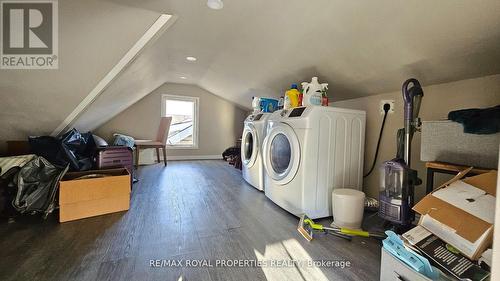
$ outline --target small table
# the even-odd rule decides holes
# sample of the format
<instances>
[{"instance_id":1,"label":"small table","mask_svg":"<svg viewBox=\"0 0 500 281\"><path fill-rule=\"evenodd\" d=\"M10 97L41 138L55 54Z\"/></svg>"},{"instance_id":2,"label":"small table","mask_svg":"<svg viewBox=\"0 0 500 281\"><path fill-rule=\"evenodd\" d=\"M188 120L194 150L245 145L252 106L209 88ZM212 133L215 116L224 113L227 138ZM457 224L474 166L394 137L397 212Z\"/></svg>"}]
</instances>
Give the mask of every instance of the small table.
<instances>
[{"instance_id":1,"label":"small table","mask_svg":"<svg viewBox=\"0 0 500 281\"><path fill-rule=\"evenodd\" d=\"M443 162L430 161L432 162L426 162L425 167L426 165L427 171L426 194L433 192L434 180L434 173L439 173L450 174L454 175L470 167L470 166L461 165ZM492 169L474 168L466 175L470 176L489 172Z\"/></svg>"}]
</instances>

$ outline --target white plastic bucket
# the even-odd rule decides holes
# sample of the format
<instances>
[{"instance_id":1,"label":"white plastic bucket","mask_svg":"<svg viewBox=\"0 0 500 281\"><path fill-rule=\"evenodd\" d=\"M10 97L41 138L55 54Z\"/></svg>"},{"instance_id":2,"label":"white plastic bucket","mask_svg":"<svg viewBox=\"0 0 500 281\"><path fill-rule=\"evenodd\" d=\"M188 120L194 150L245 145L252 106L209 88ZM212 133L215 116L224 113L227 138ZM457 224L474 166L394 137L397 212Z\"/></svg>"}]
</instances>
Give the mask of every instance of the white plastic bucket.
<instances>
[{"instance_id":1,"label":"white plastic bucket","mask_svg":"<svg viewBox=\"0 0 500 281\"><path fill-rule=\"evenodd\" d=\"M334 219L333 224L339 227L354 229L361 229L361 226L363 218L364 206L365 194L360 191L352 189L343 188L341 189L335 189L332 193L332 210Z\"/></svg>"}]
</instances>

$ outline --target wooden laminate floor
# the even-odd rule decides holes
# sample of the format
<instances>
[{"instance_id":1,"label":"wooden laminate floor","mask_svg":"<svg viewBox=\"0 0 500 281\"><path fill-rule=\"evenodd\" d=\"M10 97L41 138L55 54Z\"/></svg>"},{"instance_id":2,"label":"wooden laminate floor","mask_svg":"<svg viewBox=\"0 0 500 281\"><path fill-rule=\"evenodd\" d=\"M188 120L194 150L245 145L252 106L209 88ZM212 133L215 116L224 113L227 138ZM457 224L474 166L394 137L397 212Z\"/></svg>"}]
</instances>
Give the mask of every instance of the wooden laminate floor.
<instances>
[{"instance_id":1,"label":"wooden laminate floor","mask_svg":"<svg viewBox=\"0 0 500 281\"><path fill-rule=\"evenodd\" d=\"M221 161L171 161L166 169L160 164L140 168L138 172L139 182L134 185L130 211L118 213L61 224L57 223L57 215L50 216L45 222L36 217L21 218L14 223L0 223L0 280L213 280L379 280L380 247L377 241L357 237L351 242L328 235L317 236L312 242L305 241L296 230L298 219L278 207L263 194L244 182L241 177L241 172ZM350 267L309 266L308 260L350 261ZM223 267L222 263L230 260L260 261L268 266ZM206 263L203 267L187 267L185 262L199 260ZM173 260L181 260L184 266L175 266ZM159 262L159 267L151 267L151 262ZM330 223L327 218L323 223Z\"/></svg>"}]
</instances>

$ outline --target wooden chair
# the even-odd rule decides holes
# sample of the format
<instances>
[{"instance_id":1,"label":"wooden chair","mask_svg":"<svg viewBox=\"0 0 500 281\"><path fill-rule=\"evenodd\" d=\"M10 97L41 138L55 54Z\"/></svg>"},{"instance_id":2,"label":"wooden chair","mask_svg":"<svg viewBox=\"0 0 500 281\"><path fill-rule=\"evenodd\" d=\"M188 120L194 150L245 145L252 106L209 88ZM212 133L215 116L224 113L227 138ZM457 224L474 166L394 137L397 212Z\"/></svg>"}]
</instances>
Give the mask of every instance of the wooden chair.
<instances>
[{"instance_id":1,"label":"wooden chair","mask_svg":"<svg viewBox=\"0 0 500 281\"><path fill-rule=\"evenodd\" d=\"M161 162L160 157L160 149L162 149L164 161L164 165L167 166L166 149L166 144L168 137L170 126L173 117L162 117L160 121L160 125L159 126L157 135L156 140L152 141L153 140L136 140L135 142L136 152L135 150L136 156L136 164L135 162L136 168L139 164L139 159L140 149L156 148L157 160L159 164Z\"/></svg>"}]
</instances>

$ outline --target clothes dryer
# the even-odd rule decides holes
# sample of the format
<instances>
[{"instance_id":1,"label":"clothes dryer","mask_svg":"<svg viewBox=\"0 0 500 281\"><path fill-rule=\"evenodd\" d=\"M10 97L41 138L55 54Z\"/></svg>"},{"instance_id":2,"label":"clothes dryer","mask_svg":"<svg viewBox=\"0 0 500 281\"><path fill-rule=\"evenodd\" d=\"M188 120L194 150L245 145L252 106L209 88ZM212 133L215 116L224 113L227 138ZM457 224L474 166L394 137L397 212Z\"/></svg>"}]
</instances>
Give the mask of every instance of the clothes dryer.
<instances>
[{"instance_id":1,"label":"clothes dryer","mask_svg":"<svg viewBox=\"0 0 500 281\"><path fill-rule=\"evenodd\" d=\"M242 168L242 174L244 179L251 185L259 190L264 190L264 170L262 158L262 143L265 137L267 120L271 113L258 113L256 114L252 114L247 117L244 123L244 128L242 136L241 150Z\"/></svg>"},{"instance_id":2,"label":"clothes dryer","mask_svg":"<svg viewBox=\"0 0 500 281\"><path fill-rule=\"evenodd\" d=\"M297 216L304 213L311 218L320 218L332 215L332 192L334 188L350 188L362 190L365 128L366 113L362 111L331 107L312 106L276 111L268 118L267 135L263 144L263 152L265 172L265 195L282 208Z\"/></svg>"}]
</instances>

